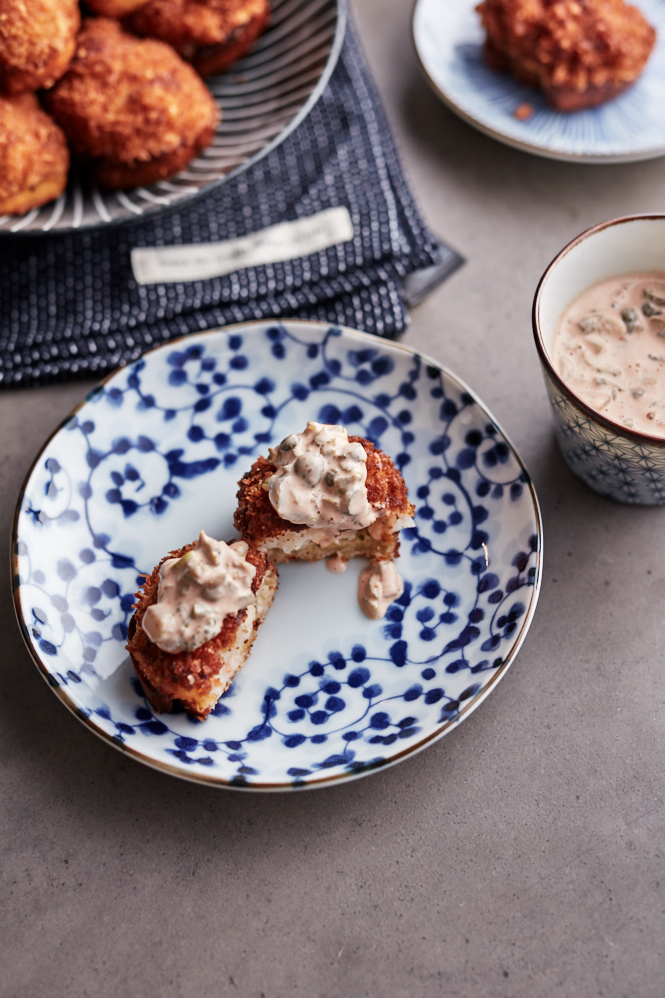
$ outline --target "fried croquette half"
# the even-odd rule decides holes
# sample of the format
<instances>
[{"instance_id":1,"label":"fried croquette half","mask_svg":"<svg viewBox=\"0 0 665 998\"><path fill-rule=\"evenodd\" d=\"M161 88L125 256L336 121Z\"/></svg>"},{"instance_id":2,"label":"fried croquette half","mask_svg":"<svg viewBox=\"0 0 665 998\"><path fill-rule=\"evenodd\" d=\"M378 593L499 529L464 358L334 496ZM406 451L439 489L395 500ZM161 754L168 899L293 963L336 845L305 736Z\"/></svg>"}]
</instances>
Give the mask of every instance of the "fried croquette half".
<instances>
[{"instance_id":1,"label":"fried croquette half","mask_svg":"<svg viewBox=\"0 0 665 998\"><path fill-rule=\"evenodd\" d=\"M246 54L268 23L270 12L269 0L150 0L126 20L127 26L138 35L160 39L170 44L204 76L219 73Z\"/></svg>"},{"instance_id":2,"label":"fried croquette half","mask_svg":"<svg viewBox=\"0 0 665 998\"><path fill-rule=\"evenodd\" d=\"M169 654L150 641L142 627L142 621L147 608L157 602L160 565L168 558L178 558L199 545L197 541L167 555L153 571L137 594L136 610L129 624L127 649L147 699L158 713L169 713L177 701L193 716L205 720L248 657L253 643L271 605L278 585L277 571L263 553L249 548L245 559L257 569L251 587L256 599L256 604L226 616L219 634L193 651Z\"/></svg>"},{"instance_id":3,"label":"fried croquette half","mask_svg":"<svg viewBox=\"0 0 665 998\"><path fill-rule=\"evenodd\" d=\"M76 49L76 38L80 25L80 10L77 0L3 0L0 4L0 92L11 95L30 92L51 87L67 70Z\"/></svg>"},{"instance_id":4,"label":"fried croquette half","mask_svg":"<svg viewBox=\"0 0 665 998\"><path fill-rule=\"evenodd\" d=\"M33 93L9 97L0 97L0 215L23 214L60 196L66 187L70 158L65 137L62 131L42 108Z\"/></svg>"},{"instance_id":5,"label":"fried croquette half","mask_svg":"<svg viewBox=\"0 0 665 998\"><path fill-rule=\"evenodd\" d=\"M604 103L616 97L636 81L643 69L655 43L656 33L637 8L618 0L485 0L477 8L487 33L484 52L486 61L492 70L509 70L519 81L542 88L549 103L561 111L574 111Z\"/></svg>"},{"instance_id":6,"label":"fried croquette half","mask_svg":"<svg viewBox=\"0 0 665 998\"><path fill-rule=\"evenodd\" d=\"M380 514L376 521L367 528L344 531L331 541L330 533L304 524L294 524L281 518L272 506L264 483L277 469L264 457L259 457L239 482L238 504L233 521L243 540L265 552L271 561L278 563L294 560L317 561L339 554L346 559L357 556L383 560L395 558L399 556L399 528L410 522L416 508L409 502L404 479L388 456L368 440L358 436L349 436L349 443L361 443L367 455L367 470L366 485L368 501Z\"/></svg>"},{"instance_id":7,"label":"fried croquette half","mask_svg":"<svg viewBox=\"0 0 665 998\"><path fill-rule=\"evenodd\" d=\"M124 32L117 22L104 18L86 19L80 34L76 53L69 71L47 96L49 108L67 136L75 153L93 163L100 181L113 190L151 183L177 172L212 141L220 115L212 97L198 75L167 45L159 41L138 39Z\"/></svg>"}]
</instances>

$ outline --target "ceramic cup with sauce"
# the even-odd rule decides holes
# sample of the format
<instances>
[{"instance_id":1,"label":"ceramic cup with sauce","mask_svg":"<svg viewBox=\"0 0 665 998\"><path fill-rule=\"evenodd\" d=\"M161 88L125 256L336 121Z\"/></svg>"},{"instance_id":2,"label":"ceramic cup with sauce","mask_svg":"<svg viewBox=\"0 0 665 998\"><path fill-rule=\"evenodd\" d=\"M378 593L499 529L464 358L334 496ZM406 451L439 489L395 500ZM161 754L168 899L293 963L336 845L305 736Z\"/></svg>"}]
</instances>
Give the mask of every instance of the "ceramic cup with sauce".
<instances>
[{"instance_id":1,"label":"ceramic cup with sauce","mask_svg":"<svg viewBox=\"0 0 665 998\"><path fill-rule=\"evenodd\" d=\"M604 496L627 503L648 505L665 504L665 438L638 431L616 422L592 408L569 387L555 368L552 357L554 337L565 309L586 289L601 281L634 273L653 272L665 273L665 214L624 217L603 223L584 232L563 249L547 268L537 288L533 310L533 329L548 392L553 409L556 435L563 456L571 470L593 489Z\"/></svg>"}]
</instances>

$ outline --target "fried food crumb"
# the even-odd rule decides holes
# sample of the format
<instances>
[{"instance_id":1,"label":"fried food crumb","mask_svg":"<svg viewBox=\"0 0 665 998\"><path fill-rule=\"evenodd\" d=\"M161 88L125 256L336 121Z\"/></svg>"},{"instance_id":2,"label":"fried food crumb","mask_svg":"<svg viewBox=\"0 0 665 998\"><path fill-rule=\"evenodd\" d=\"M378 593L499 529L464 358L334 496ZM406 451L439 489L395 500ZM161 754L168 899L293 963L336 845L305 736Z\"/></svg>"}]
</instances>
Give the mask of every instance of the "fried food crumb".
<instances>
[{"instance_id":1,"label":"fried food crumb","mask_svg":"<svg viewBox=\"0 0 665 998\"><path fill-rule=\"evenodd\" d=\"M534 111L534 107L528 103L520 103L512 114L519 121L525 121L531 118L535 112Z\"/></svg>"}]
</instances>

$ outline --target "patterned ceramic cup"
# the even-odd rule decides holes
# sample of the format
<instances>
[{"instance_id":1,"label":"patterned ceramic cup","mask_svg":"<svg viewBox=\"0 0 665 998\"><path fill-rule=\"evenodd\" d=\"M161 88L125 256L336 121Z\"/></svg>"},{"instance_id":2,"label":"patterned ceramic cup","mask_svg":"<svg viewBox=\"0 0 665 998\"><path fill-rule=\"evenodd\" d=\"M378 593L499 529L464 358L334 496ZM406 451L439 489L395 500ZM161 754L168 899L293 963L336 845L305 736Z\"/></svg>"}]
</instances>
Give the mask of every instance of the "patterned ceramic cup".
<instances>
[{"instance_id":1,"label":"patterned ceramic cup","mask_svg":"<svg viewBox=\"0 0 665 998\"><path fill-rule=\"evenodd\" d=\"M603 223L584 232L563 249L547 268L537 288L533 309L533 330L554 415L555 429L560 449L570 469L593 489L604 496L627 503L648 505L665 504L665 439L629 429L594 410L570 389L554 368L552 361L553 338L563 311L585 289L599 281L633 272L656 271L665 272L665 214L624 217Z\"/></svg>"}]
</instances>

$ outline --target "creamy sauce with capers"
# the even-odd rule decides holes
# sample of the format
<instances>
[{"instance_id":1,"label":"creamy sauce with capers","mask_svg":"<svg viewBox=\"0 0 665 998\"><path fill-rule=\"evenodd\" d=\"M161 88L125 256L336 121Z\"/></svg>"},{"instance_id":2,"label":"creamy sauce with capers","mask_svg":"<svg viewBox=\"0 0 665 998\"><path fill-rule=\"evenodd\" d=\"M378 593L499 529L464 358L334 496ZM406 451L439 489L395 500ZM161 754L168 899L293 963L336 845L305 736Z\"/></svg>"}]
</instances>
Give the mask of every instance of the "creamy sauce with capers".
<instances>
[{"instance_id":1,"label":"creamy sauce with capers","mask_svg":"<svg viewBox=\"0 0 665 998\"><path fill-rule=\"evenodd\" d=\"M220 633L225 617L255 604L255 597L250 587L257 569L245 560L248 549L246 542L239 541L230 544L210 538L201 530L198 546L177 559L168 559L161 565L157 604L150 605L143 617L142 626L149 639L169 653L189 652L199 647Z\"/></svg>"},{"instance_id":2,"label":"creamy sauce with capers","mask_svg":"<svg viewBox=\"0 0 665 998\"><path fill-rule=\"evenodd\" d=\"M571 390L594 409L616 422L635 430L657 436L665 436L665 273L634 273L597 283L582 293L564 312L554 338L552 353L554 367Z\"/></svg>"},{"instance_id":3,"label":"creamy sauce with capers","mask_svg":"<svg viewBox=\"0 0 665 998\"><path fill-rule=\"evenodd\" d=\"M362 571L359 578L358 593L359 605L367 617L374 620L380 619L384 617L390 604L396 600L403 594L404 588L403 581L397 572L394 562L390 561L372 561L369 566Z\"/></svg>"},{"instance_id":4,"label":"creamy sauce with capers","mask_svg":"<svg viewBox=\"0 0 665 998\"><path fill-rule=\"evenodd\" d=\"M293 523L338 531L366 528L377 519L377 512L369 503L366 486L366 452L360 443L349 443L347 429L338 425L326 425L310 421L304 433L292 434L284 439L277 448L270 448L270 461L279 470L268 479L266 484L271 504L281 518Z\"/></svg>"}]
</instances>

